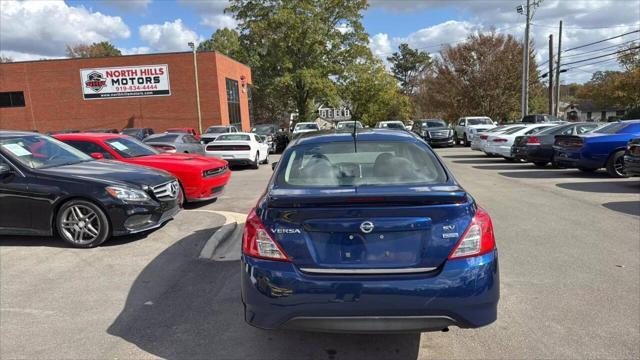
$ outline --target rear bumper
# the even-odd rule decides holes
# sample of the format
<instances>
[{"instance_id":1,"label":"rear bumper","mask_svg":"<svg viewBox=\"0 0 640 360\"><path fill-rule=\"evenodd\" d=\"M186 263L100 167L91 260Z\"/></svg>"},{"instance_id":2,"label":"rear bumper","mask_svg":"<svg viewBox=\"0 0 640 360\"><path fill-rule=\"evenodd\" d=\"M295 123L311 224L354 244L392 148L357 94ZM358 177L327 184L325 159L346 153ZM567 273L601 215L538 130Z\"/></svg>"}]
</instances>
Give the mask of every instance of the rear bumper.
<instances>
[{"instance_id":1,"label":"rear bumper","mask_svg":"<svg viewBox=\"0 0 640 360\"><path fill-rule=\"evenodd\" d=\"M529 162L549 162L553 161L554 152L552 148L548 147L538 146L533 146L529 145L524 147L525 151L524 152L525 159Z\"/></svg>"},{"instance_id":2,"label":"rear bumper","mask_svg":"<svg viewBox=\"0 0 640 360\"><path fill-rule=\"evenodd\" d=\"M553 158L554 162L563 167L572 168L598 169L604 167L604 162L606 161L606 157L604 160L599 158L595 159L592 157L584 157L581 151L575 151L559 148L555 148L554 156Z\"/></svg>"},{"instance_id":3,"label":"rear bumper","mask_svg":"<svg viewBox=\"0 0 640 360\"><path fill-rule=\"evenodd\" d=\"M266 329L284 328L301 330L335 332L415 332L440 330L448 326L474 328L488 325L496 320L499 295L499 279L497 251L479 257L447 261L441 268L427 273L408 275L311 275L300 272L296 266L290 263L264 260L243 256L241 281L243 302L245 306L245 320L251 325Z\"/></svg>"},{"instance_id":4,"label":"rear bumper","mask_svg":"<svg viewBox=\"0 0 640 360\"><path fill-rule=\"evenodd\" d=\"M489 154L493 155L497 155L509 158L512 157L511 146L512 145L486 145L484 151Z\"/></svg>"}]
</instances>

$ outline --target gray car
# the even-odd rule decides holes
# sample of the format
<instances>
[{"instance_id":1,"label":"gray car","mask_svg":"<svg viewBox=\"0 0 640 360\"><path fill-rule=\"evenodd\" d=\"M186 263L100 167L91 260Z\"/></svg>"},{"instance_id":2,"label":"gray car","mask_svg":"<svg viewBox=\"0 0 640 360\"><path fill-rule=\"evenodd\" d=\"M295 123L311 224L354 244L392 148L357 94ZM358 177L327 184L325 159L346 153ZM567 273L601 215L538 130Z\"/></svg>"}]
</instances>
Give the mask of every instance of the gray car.
<instances>
[{"instance_id":1,"label":"gray car","mask_svg":"<svg viewBox=\"0 0 640 360\"><path fill-rule=\"evenodd\" d=\"M145 138L143 142L161 151L173 153L191 153L204 155L204 147L193 135L184 133L164 133L148 136L150 137Z\"/></svg>"}]
</instances>

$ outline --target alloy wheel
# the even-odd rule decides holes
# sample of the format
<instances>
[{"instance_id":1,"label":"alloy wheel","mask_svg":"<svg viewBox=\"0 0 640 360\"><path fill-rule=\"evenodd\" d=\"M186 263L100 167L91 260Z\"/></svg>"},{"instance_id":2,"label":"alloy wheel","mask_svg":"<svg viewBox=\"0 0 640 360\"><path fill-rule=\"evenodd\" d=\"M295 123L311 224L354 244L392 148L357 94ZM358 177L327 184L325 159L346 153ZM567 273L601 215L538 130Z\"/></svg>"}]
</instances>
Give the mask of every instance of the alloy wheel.
<instances>
[{"instance_id":1,"label":"alloy wheel","mask_svg":"<svg viewBox=\"0 0 640 360\"><path fill-rule=\"evenodd\" d=\"M621 156L617 158L614 164L614 170L616 173L617 174L622 177L626 176L625 172L624 171L624 158Z\"/></svg>"},{"instance_id":2,"label":"alloy wheel","mask_svg":"<svg viewBox=\"0 0 640 360\"><path fill-rule=\"evenodd\" d=\"M83 205L73 205L66 209L62 215L61 233L71 242L83 245L93 242L100 234L101 226L97 215L93 209Z\"/></svg>"}]
</instances>

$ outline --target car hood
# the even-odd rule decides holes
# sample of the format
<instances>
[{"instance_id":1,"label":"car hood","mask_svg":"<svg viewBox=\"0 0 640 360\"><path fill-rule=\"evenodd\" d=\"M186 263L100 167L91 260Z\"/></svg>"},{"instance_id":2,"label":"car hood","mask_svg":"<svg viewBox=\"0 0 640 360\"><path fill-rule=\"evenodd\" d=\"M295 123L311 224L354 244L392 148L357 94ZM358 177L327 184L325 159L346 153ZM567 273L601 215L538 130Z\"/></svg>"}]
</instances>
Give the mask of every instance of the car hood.
<instances>
[{"instance_id":1,"label":"car hood","mask_svg":"<svg viewBox=\"0 0 640 360\"><path fill-rule=\"evenodd\" d=\"M190 154L180 154L162 153L162 154L126 159L128 163L161 169L169 171L180 168L181 169L190 168L198 172L204 170L208 170L228 165L226 161L220 159Z\"/></svg>"},{"instance_id":2,"label":"car hood","mask_svg":"<svg viewBox=\"0 0 640 360\"><path fill-rule=\"evenodd\" d=\"M210 139L215 139L219 136L227 133L204 133L206 134L201 134L200 137L202 140L203 138Z\"/></svg>"},{"instance_id":3,"label":"car hood","mask_svg":"<svg viewBox=\"0 0 640 360\"><path fill-rule=\"evenodd\" d=\"M491 129L497 127L494 125L490 125L487 124L483 125L469 125L468 128L479 129Z\"/></svg>"},{"instance_id":4,"label":"car hood","mask_svg":"<svg viewBox=\"0 0 640 360\"><path fill-rule=\"evenodd\" d=\"M159 170L127 164L120 162L108 160L94 160L73 164L37 170L41 173L55 176L73 178L98 182L107 185L119 184L122 185L133 185L140 188L147 186L153 186L173 180L173 176L166 172Z\"/></svg>"}]
</instances>

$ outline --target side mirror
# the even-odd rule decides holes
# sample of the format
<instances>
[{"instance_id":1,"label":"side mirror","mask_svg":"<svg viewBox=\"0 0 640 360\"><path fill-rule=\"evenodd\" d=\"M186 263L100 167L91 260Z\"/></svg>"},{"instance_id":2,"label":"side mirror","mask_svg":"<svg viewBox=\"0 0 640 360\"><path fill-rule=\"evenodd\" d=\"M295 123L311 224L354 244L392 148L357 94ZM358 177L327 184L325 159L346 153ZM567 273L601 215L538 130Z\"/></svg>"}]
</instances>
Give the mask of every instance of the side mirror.
<instances>
[{"instance_id":1,"label":"side mirror","mask_svg":"<svg viewBox=\"0 0 640 360\"><path fill-rule=\"evenodd\" d=\"M273 172L277 166L278 162L273 162L271 165Z\"/></svg>"},{"instance_id":2,"label":"side mirror","mask_svg":"<svg viewBox=\"0 0 640 360\"><path fill-rule=\"evenodd\" d=\"M3 176L8 174L12 172L12 170L8 164L4 163L0 163L0 176Z\"/></svg>"},{"instance_id":3,"label":"side mirror","mask_svg":"<svg viewBox=\"0 0 640 360\"><path fill-rule=\"evenodd\" d=\"M102 153L94 152L95 153L91 153L90 156L95 159L100 160L100 159L104 159L104 155Z\"/></svg>"}]
</instances>

